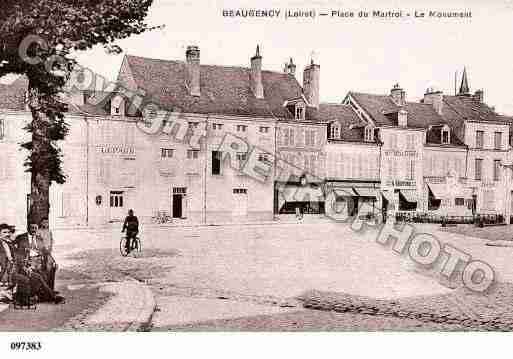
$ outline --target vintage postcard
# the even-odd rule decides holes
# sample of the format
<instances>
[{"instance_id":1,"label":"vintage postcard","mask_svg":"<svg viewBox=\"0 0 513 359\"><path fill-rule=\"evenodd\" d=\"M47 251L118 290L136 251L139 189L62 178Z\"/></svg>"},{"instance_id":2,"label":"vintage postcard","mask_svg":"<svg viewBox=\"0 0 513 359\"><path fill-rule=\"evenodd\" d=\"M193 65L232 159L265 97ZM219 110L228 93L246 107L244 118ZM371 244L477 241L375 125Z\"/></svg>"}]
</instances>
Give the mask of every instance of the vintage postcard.
<instances>
[{"instance_id":1,"label":"vintage postcard","mask_svg":"<svg viewBox=\"0 0 513 359\"><path fill-rule=\"evenodd\" d=\"M513 1L403 1L351 0L286 1L56 0L39 1L3 0L0 10L0 333L36 332L31 339L8 339L6 353L45 351L44 333L133 332L125 341L138 340L142 332L180 333L187 332L411 332L510 332L513 328L513 161L512 40Z\"/></svg>"}]
</instances>

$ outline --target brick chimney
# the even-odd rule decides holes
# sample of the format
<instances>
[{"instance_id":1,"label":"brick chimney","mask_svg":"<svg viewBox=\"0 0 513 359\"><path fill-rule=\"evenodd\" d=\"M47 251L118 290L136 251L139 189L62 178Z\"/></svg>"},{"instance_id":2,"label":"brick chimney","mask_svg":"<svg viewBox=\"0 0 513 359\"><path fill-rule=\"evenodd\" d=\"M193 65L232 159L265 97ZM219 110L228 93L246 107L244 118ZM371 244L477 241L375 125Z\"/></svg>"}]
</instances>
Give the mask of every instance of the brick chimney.
<instances>
[{"instance_id":1,"label":"brick chimney","mask_svg":"<svg viewBox=\"0 0 513 359\"><path fill-rule=\"evenodd\" d=\"M319 108L319 101L320 79L320 65L314 63L312 58L311 64L304 69L303 76L303 91L306 98L310 106L317 108Z\"/></svg>"},{"instance_id":2,"label":"brick chimney","mask_svg":"<svg viewBox=\"0 0 513 359\"><path fill-rule=\"evenodd\" d=\"M259 46L257 44L255 55L251 59L251 89L256 98L260 99L264 99L264 94L262 80L262 76L261 72L262 68L262 58L260 54Z\"/></svg>"},{"instance_id":3,"label":"brick chimney","mask_svg":"<svg viewBox=\"0 0 513 359\"><path fill-rule=\"evenodd\" d=\"M424 93L423 103L427 104L431 104L437 113L441 115L442 114L443 102L443 92L441 91L435 90L432 88L427 88L425 95Z\"/></svg>"},{"instance_id":4,"label":"brick chimney","mask_svg":"<svg viewBox=\"0 0 513 359\"><path fill-rule=\"evenodd\" d=\"M484 101L484 91L481 89L477 90L476 90L474 95L473 96L473 97L476 102L483 103Z\"/></svg>"},{"instance_id":5,"label":"brick chimney","mask_svg":"<svg viewBox=\"0 0 513 359\"><path fill-rule=\"evenodd\" d=\"M407 127L408 123L408 113L406 110L402 109L398 111L398 126L403 127Z\"/></svg>"},{"instance_id":6,"label":"brick chimney","mask_svg":"<svg viewBox=\"0 0 513 359\"><path fill-rule=\"evenodd\" d=\"M186 52L187 81L187 85L189 90L190 95L195 96L200 96L200 50L198 46L188 46Z\"/></svg>"},{"instance_id":7,"label":"brick chimney","mask_svg":"<svg viewBox=\"0 0 513 359\"><path fill-rule=\"evenodd\" d=\"M404 90L396 83L393 87L390 92L390 95L395 104L399 106L404 106L406 102L406 94Z\"/></svg>"},{"instance_id":8,"label":"brick chimney","mask_svg":"<svg viewBox=\"0 0 513 359\"><path fill-rule=\"evenodd\" d=\"M296 66L293 62L293 60L294 59L290 58L289 62L285 64L284 72L292 76L295 76Z\"/></svg>"}]
</instances>

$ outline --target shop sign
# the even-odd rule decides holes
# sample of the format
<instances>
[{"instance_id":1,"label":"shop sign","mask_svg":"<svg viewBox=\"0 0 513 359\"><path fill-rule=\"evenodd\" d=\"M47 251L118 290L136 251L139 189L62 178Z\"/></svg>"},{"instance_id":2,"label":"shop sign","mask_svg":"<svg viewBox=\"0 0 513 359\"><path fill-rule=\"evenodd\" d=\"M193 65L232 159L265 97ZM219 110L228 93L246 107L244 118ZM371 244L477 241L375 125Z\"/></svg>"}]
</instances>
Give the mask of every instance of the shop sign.
<instances>
[{"instance_id":1,"label":"shop sign","mask_svg":"<svg viewBox=\"0 0 513 359\"><path fill-rule=\"evenodd\" d=\"M385 156L405 157L418 157L418 152L414 150L407 150L403 151L399 150L385 150L384 153Z\"/></svg>"},{"instance_id":2,"label":"shop sign","mask_svg":"<svg viewBox=\"0 0 513 359\"><path fill-rule=\"evenodd\" d=\"M119 145L101 145L99 146L98 147L98 151L103 154L111 154L130 155L134 155L135 153L135 148L131 146Z\"/></svg>"},{"instance_id":3,"label":"shop sign","mask_svg":"<svg viewBox=\"0 0 513 359\"><path fill-rule=\"evenodd\" d=\"M387 187L396 187L394 188L406 187L410 188L412 187L416 187L416 185L415 181L403 180L399 180L396 179L392 180L388 180L385 182Z\"/></svg>"},{"instance_id":4,"label":"shop sign","mask_svg":"<svg viewBox=\"0 0 513 359\"><path fill-rule=\"evenodd\" d=\"M442 184L447 182L446 179L446 177L426 176L424 179L426 183L438 184Z\"/></svg>"},{"instance_id":5,"label":"shop sign","mask_svg":"<svg viewBox=\"0 0 513 359\"><path fill-rule=\"evenodd\" d=\"M481 187L483 187L492 188L496 186L497 182L493 181L482 181L482 183Z\"/></svg>"}]
</instances>

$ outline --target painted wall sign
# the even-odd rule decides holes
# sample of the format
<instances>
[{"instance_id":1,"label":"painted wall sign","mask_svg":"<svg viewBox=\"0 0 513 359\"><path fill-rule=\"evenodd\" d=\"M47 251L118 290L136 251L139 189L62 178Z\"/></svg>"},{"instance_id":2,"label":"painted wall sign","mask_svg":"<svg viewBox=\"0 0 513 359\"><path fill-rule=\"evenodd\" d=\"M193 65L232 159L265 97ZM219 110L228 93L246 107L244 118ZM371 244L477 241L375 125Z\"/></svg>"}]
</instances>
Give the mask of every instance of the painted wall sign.
<instances>
[{"instance_id":1,"label":"painted wall sign","mask_svg":"<svg viewBox=\"0 0 513 359\"><path fill-rule=\"evenodd\" d=\"M416 187L416 185L415 181L401 180L388 180L385 182L387 186L394 187Z\"/></svg>"},{"instance_id":2,"label":"painted wall sign","mask_svg":"<svg viewBox=\"0 0 513 359\"><path fill-rule=\"evenodd\" d=\"M98 150L100 153L107 154L118 154L131 155L135 154L135 148L133 147L121 145L100 145L102 146L98 146Z\"/></svg>"},{"instance_id":3,"label":"painted wall sign","mask_svg":"<svg viewBox=\"0 0 513 359\"><path fill-rule=\"evenodd\" d=\"M391 150L386 150L383 152L385 156L407 157L418 157L418 152L416 151L409 151Z\"/></svg>"}]
</instances>

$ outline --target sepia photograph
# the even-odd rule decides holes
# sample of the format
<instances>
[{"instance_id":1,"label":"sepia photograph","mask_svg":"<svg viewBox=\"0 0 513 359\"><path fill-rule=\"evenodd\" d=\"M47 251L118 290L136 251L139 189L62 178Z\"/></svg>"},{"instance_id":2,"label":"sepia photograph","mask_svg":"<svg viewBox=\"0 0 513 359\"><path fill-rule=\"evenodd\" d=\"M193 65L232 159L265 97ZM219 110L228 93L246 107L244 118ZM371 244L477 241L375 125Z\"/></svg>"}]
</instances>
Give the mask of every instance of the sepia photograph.
<instances>
[{"instance_id":1,"label":"sepia photograph","mask_svg":"<svg viewBox=\"0 0 513 359\"><path fill-rule=\"evenodd\" d=\"M5 353L50 353L50 343L84 339L82 347L112 337L119 343L180 341L180 334L188 333L191 347L222 338L229 348L239 333L249 333L243 345L260 346L259 335L266 333L277 340L294 331L297 348L314 342L313 333L355 343L360 348L378 332L392 333L408 341L412 332L452 336L471 341L485 331L497 334L513 331L513 43L513 1L339 0L286 1L86 0L3 0L0 5L0 331ZM202 356L216 354L204 346Z\"/></svg>"}]
</instances>

